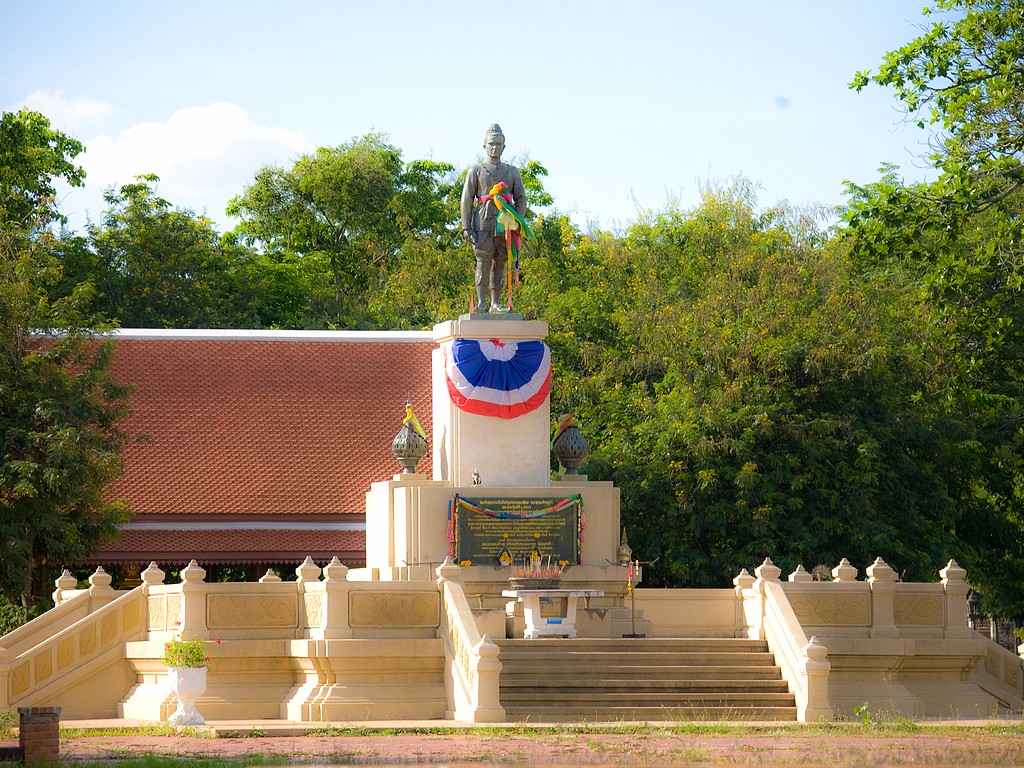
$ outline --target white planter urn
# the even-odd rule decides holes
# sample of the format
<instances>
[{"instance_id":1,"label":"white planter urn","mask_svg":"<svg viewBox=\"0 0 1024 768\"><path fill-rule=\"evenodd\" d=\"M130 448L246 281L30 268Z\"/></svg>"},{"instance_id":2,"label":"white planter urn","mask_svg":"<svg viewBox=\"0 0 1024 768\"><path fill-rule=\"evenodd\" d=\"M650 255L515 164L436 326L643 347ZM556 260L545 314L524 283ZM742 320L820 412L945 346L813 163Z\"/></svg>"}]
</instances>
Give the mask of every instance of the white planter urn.
<instances>
[{"instance_id":1,"label":"white planter urn","mask_svg":"<svg viewBox=\"0 0 1024 768\"><path fill-rule=\"evenodd\" d=\"M168 718L169 724L175 726L190 726L205 725L205 720L195 707L195 700L206 691L207 677L207 670L204 666L197 668L168 668L168 675L171 691L178 700L178 707Z\"/></svg>"}]
</instances>

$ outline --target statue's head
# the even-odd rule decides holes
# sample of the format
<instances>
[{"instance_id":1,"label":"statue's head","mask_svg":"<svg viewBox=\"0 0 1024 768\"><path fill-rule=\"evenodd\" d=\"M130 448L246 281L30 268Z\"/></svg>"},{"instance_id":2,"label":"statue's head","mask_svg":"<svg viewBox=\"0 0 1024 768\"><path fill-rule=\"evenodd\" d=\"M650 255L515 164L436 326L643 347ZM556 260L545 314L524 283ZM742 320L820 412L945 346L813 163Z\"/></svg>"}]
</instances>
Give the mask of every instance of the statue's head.
<instances>
[{"instance_id":1,"label":"statue's head","mask_svg":"<svg viewBox=\"0 0 1024 768\"><path fill-rule=\"evenodd\" d=\"M499 125L495 123L489 126L485 135L484 148L488 157L494 160L499 159L503 151L505 142L504 136Z\"/></svg>"}]
</instances>

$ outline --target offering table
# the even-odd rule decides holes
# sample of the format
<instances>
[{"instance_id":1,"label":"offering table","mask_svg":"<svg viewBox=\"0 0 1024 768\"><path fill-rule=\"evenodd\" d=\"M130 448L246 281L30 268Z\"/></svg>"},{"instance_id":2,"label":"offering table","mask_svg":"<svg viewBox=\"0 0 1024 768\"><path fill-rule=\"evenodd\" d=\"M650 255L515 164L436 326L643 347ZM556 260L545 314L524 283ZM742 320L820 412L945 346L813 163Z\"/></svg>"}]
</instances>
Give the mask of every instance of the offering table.
<instances>
[{"instance_id":1,"label":"offering table","mask_svg":"<svg viewBox=\"0 0 1024 768\"><path fill-rule=\"evenodd\" d=\"M575 626L578 599L582 596L586 599L603 596L604 592L600 590L576 589L510 589L502 591L502 596L514 598L523 604L525 624L524 637L528 639L559 636L573 638L577 636Z\"/></svg>"}]
</instances>

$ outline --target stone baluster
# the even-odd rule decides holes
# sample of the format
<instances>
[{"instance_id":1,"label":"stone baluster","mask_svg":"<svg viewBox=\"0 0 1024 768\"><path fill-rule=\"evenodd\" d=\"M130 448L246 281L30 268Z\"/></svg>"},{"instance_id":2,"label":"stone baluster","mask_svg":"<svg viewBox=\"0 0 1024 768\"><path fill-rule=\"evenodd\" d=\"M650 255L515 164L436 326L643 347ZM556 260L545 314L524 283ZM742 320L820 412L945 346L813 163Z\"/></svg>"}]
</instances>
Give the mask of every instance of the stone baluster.
<instances>
[{"instance_id":1,"label":"stone baluster","mask_svg":"<svg viewBox=\"0 0 1024 768\"><path fill-rule=\"evenodd\" d=\"M831 665L827 658L828 653L827 648L813 635L807 644L801 650L805 660L800 674L804 677L804 690L806 694L806 702L800 713L800 719L805 722L826 721L833 719L833 713L829 698L829 676Z\"/></svg>"},{"instance_id":2,"label":"stone baluster","mask_svg":"<svg viewBox=\"0 0 1024 768\"><path fill-rule=\"evenodd\" d=\"M96 570L88 579L90 586L89 592L92 603L92 610L95 610L113 601L116 597L116 591L111 587L112 577L99 565Z\"/></svg>"},{"instance_id":3,"label":"stone baluster","mask_svg":"<svg viewBox=\"0 0 1024 768\"><path fill-rule=\"evenodd\" d=\"M485 634L472 650L470 665L471 671L475 673L476 684L473 717L474 722L505 722L505 713L500 701L500 675L502 668L499 647Z\"/></svg>"},{"instance_id":4,"label":"stone baluster","mask_svg":"<svg viewBox=\"0 0 1024 768\"><path fill-rule=\"evenodd\" d=\"M151 561L150 565L139 575L147 592L151 588L164 583L165 576L165 572L161 570L155 561Z\"/></svg>"},{"instance_id":5,"label":"stone baluster","mask_svg":"<svg viewBox=\"0 0 1024 768\"><path fill-rule=\"evenodd\" d=\"M859 571L844 557L836 567L832 569L831 573L835 582L855 582Z\"/></svg>"},{"instance_id":6,"label":"stone baluster","mask_svg":"<svg viewBox=\"0 0 1024 768\"><path fill-rule=\"evenodd\" d=\"M751 621L757 622L756 614L752 611L748 613L747 607L747 595L749 595L756 580L744 567L737 576L733 578L734 590L737 598L736 611L737 637L748 637L755 638L759 636L761 626L755 626ZM760 613L759 606L756 613ZM750 598L752 602L754 598Z\"/></svg>"},{"instance_id":7,"label":"stone baluster","mask_svg":"<svg viewBox=\"0 0 1024 768\"><path fill-rule=\"evenodd\" d=\"M323 594L320 590L320 577L322 573L321 569L316 565L311 556L307 556L295 571L297 577L296 585L301 614L300 619L300 630L304 631L304 637L322 638L323 610L324 612ZM312 605L307 601L313 601Z\"/></svg>"},{"instance_id":8,"label":"stone baluster","mask_svg":"<svg viewBox=\"0 0 1024 768\"><path fill-rule=\"evenodd\" d=\"M805 583L813 581L813 576L804 568L802 564L798 564L795 570L787 576L790 583Z\"/></svg>"},{"instance_id":9,"label":"stone baluster","mask_svg":"<svg viewBox=\"0 0 1024 768\"><path fill-rule=\"evenodd\" d=\"M338 558L334 557L322 570L325 578L324 587L325 591L323 617L323 635L325 639L346 638L352 638L352 632L349 621L349 597L351 586L347 578L349 568L342 563Z\"/></svg>"},{"instance_id":10,"label":"stone baluster","mask_svg":"<svg viewBox=\"0 0 1024 768\"><path fill-rule=\"evenodd\" d=\"M766 581L779 581L782 573L781 569L774 564L771 559L766 557L762 564L755 569L755 574L757 578L756 584L758 588L761 588L761 584Z\"/></svg>"},{"instance_id":11,"label":"stone baluster","mask_svg":"<svg viewBox=\"0 0 1024 768\"><path fill-rule=\"evenodd\" d=\"M206 614L206 596L208 592L208 586L205 582L206 571L193 559L181 573L182 580L181 589L182 599L180 628L182 637L190 640L194 636L204 640L209 639L208 634Z\"/></svg>"},{"instance_id":12,"label":"stone baluster","mask_svg":"<svg viewBox=\"0 0 1024 768\"><path fill-rule=\"evenodd\" d=\"M61 604L64 600L69 598L71 593L77 589L77 579L65 568L61 574L55 581L55 590L52 595L55 606Z\"/></svg>"},{"instance_id":13,"label":"stone baluster","mask_svg":"<svg viewBox=\"0 0 1024 768\"><path fill-rule=\"evenodd\" d=\"M748 637L765 640L765 606L766 598L765 583L770 582L779 582L782 572L780 568L774 564L770 558L766 557L762 564L753 570L756 578L752 588L757 593L757 611L755 616L748 609L747 616L747 622L753 627L756 620L756 636L752 631L748 631Z\"/></svg>"},{"instance_id":14,"label":"stone baluster","mask_svg":"<svg viewBox=\"0 0 1024 768\"><path fill-rule=\"evenodd\" d=\"M894 638L899 637L899 631L895 624L894 613L894 594L896 587L896 572L879 556L866 570L871 591L872 605L872 623L870 631L870 637Z\"/></svg>"},{"instance_id":15,"label":"stone baluster","mask_svg":"<svg viewBox=\"0 0 1024 768\"><path fill-rule=\"evenodd\" d=\"M967 596L969 590L966 580L966 570L960 567L955 560L951 559L944 568L939 571L944 589L946 602L945 610L946 618L946 628L944 634L945 638L959 638L966 639L974 637L974 631L970 628L968 611Z\"/></svg>"},{"instance_id":16,"label":"stone baluster","mask_svg":"<svg viewBox=\"0 0 1024 768\"><path fill-rule=\"evenodd\" d=\"M446 580L450 580L461 581L462 568L453 561L451 556L446 556L445 560L434 570L439 583Z\"/></svg>"}]
</instances>

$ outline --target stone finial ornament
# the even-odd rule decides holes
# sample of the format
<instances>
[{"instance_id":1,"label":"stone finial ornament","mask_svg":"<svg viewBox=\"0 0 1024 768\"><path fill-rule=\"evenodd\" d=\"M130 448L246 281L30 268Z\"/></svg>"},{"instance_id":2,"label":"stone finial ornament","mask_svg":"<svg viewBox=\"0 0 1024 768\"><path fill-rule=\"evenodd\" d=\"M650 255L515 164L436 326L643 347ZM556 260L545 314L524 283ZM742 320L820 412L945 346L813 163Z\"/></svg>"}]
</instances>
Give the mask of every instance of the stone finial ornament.
<instances>
[{"instance_id":1,"label":"stone finial ornament","mask_svg":"<svg viewBox=\"0 0 1024 768\"><path fill-rule=\"evenodd\" d=\"M832 575L835 581L842 582L851 582L856 581L858 570L844 557L836 567L832 569Z\"/></svg>"},{"instance_id":2,"label":"stone finial ornament","mask_svg":"<svg viewBox=\"0 0 1024 768\"><path fill-rule=\"evenodd\" d=\"M427 453L429 445L425 435L411 407L411 402L406 403L406 415L403 421L403 425L393 440L391 448L393 454L403 468L403 474L414 474L419 463Z\"/></svg>"},{"instance_id":3,"label":"stone finial ornament","mask_svg":"<svg viewBox=\"0 0 1024 768\"><path fill-rule=\"evenodd\" d=\"M564 469L565 475L577 475L579 467L590 453L589 445L579 429L573 424L575 414L567 413L560 416L556 427L556 431L551 443L552 450L556 458Z\"/></svg>"},{"instance_id":4,"label":"stone finial ornament","mask_svg":"<svg viewBox=\"0 0 1024 768\"><path fill-rule=\"evenodd\" d=\"M806 570L802 564L798 564L795 570L787 576L790 583L799 583L812 582L813 578L812 574Z\"/></svg>"},{"instance_id":5,"label":"stone finial ornament","mask_svg":"<svg viewBox=\"0 0 1024 768\"><path fill-rule=\"evenodd\" d=\"M619 546L617 554L617 561L620 566L624 566L628 564L632 557L632 550L627 541L626 529L623 527Z\"/></svg>"}]
</instances>

